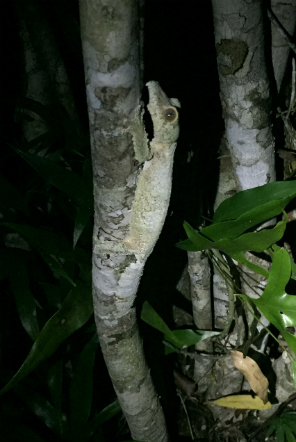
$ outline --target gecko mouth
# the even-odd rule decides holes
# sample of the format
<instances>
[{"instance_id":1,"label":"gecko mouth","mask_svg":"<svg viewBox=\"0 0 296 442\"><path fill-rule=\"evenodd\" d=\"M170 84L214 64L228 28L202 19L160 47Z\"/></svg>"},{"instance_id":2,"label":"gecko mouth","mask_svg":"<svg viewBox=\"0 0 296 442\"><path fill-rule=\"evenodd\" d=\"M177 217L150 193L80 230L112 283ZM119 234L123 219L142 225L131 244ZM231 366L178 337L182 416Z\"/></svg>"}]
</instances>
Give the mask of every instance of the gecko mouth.
<instances>
[{"instance_id":1,"label":"gecko mouth","mask_svg":"<svg viewBox=\"0 0 296 442\"><path fill-rule=\"evenodd\" d=\"M153 123L152 118L145 104L143 119L145 130L146 131L149 142L153 139Z\"/></svg>"}]
</instances>

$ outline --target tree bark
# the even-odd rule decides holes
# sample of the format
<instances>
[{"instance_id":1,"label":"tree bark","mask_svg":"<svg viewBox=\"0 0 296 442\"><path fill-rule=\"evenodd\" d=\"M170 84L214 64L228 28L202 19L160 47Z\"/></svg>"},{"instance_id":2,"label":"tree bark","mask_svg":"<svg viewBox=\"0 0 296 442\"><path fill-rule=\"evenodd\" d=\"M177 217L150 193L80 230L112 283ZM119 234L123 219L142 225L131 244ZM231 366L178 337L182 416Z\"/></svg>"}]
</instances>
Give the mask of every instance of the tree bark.
<instances>
[{"instance_id":1,"label":"tree bark","mask_svg":"<svg viewBox=\"0 0 296 442\"><path fill-rule=\"evenodd\" d=\"M221 99L226 129L226 134L230 150L238 190L243 190L259 186L275 180L274 149L274 143L271 128L270 112L271 106L268 77L266 73L262 8L263 2L257 0L246 3L241 0L234 2L230 0L212 0L214 20L215 36Z\"/></svg>"}]
</instances>

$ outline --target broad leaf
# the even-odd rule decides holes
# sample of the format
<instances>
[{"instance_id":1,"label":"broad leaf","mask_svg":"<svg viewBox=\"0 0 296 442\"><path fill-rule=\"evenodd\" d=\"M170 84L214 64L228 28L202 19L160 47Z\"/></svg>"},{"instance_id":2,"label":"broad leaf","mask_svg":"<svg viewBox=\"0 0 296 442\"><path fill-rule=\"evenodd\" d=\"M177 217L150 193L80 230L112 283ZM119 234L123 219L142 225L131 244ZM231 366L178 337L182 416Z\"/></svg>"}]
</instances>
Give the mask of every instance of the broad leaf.
<instances>
[{"instance_id":1,"label":"broad leaf","mask_svg":"<svg viewBox=\"0 0 296 442\"><path fill-rule=\"evenodd\" d=\"M199 342L210 337L215 336L220 334L220 332L203 330L182 329L176 330L170 331L179 342L179 348L185 348L194 345ZM176 351L172 348L166 345L165 350L166 355ZM173 344L173 342L169 340L166 335L165 339Z\"/></svg>"},{"instance_id":2,"label":"broad leaf","mask_svg":"<svg viewBox=\"0 0 296 442\"><path fill-rule=\"evenodd\" d=\"M278 181L271 183L259 187L243 191L240 192L222 202L217 209L214 215L213 223L235 219L236 219L258 206L262 206L267 203L278 200L281 204L282 210L296 195L296 181Z\"/></svg>"},{"instance_id":3,"label":"broad leaf","mask_svg":"<svg viewBox=\"0 0 296 442\"><path fill-rule=\"evenodd\" d=\"M270 247L273 244L281 239L285 231L287 219L286 213L284 213L283 220L277 223L275 227L271 229L264 229L260 231L246 233L234 239L228 238L223 238L214 242L209 238L204 237L203 234L204 229L202 229L200 233L193 229L188 223L184 222L184 227L190 241L189 245L191 251L192 249L191 243L193 243L195 247L195 251L198 251L210 249L218 249L223 251L231 256L235 254L249 250L257 252L263 251ZM186 250L183 243L181 243L182 248ZM180 248L180 242L176 245Z\"/></svg>"},{"instance_id":4,"label":"broad leaf","mask_svg":"<svg viewBox=\"0 0 296 442\"><path fill-rule=\"evenodd\" d=\"M287 294L285 290L286 286L290 279L291 273L291 262L290 257L287 251L283 249L279 249L274 255L266 287L260 298L256 299L252 299L252 301L264 315L280 332L292 350L296 353L296 337L286 330L287 327L296 326L296 300L295 296Z\"/></svg>"},{"instance_id":5,"label":"broad leaf","mask_svg":"<svg viewBox=\"0 0 296 442\"><path fill-rule=\"evenodd\" d=\"M268 278L269 274L269 271L264 268L249 261L243 253L235 253L231 255L231 258L248 268L254 272L259 274L266 278Z\"/></svg>"},{"instance_id":6,"label":"broad leaf","mask_svg":"<svg viewBox=\"0 0 296 442\"><path fill-rule=\"evenodd\" d=\"M13 229L29 240L32 245L33 245L44 260L51 269L68 280L75 287L75 282L70 277L64 269L63 265L59 258L69 260L73 259L73 249L67 240L63 235L41 228L34 227L27 225L11 223L4 223L2 224Z\"/></svg>"},{"instance_id":7,"label":"broad leaf","mask_svg":"<svg viewBox=\"0 0 296 442\"><path fill-rule=\"evenodd\" d=\"M62 307L48 320L32 347L26 359L18 371L8 383L0 392L1 395L8 390L18 382L30 373L43 361L53 354L62 342L73 333L85 324L90 317L93 311L93 305L92 301L91 288L90 284L86 284L78 281L77 287L72 290L65 300Z\"/></svg>"},{"instance_id":8,"label":"broad leaf","mask_svg":"<svg viewBox=\"0 0 296 442\"><path fill-rule=\"evenodd\" d=\"M156 312L146 300L143 305L143 306L141 314L141 319L157 330L164 334L166 340L170 342L177 347L181 349L182 345L167 325L163 320Z\"/></svg>"},{"instance_id":9,"label":"broad leaf","mask_svg":"<svg viewBox=\"0 0 296 442\"><path fill-rule=\"evenodd\" d=\"M290 257L291 271L291 278L295 280L296 280L296 265L292 258L293 257ZM277 244L273 244L268 250L268 252L271 256L272 260L274 255L274 254L281 249Z\"/></svg>"},{"instance_id":10,"label":"broad leaf","mask_svg":"<svg viewBox=\"0 0 296 442\"><path fill-rule=\"evenodd\" d=\"M121 407L117 399L115 401L110 404L106 407L94 417L94 418L87 426L87 434L90 438L96 430L97 431L98 427L100 426L122 411Z\"/></svg>"},{"instance_id":11,"label":"broad leaf","mask_svg":"<svg viewBox=\"0 0 296 442\"><path fill-rule=\"evenodd\" d=\"M30 252L14 247L6 247L1 252L1 257L3 258L3 262L1 262L1 267L5 266L7 272L6 277L9 277L10 284L14 297L19 317L24 328L33 341L36 339L39 333L39 328L37 319L36 302L29 286L29 280L28 269L32 261L30 261ZM36 275L36 269L35 271L35 277Z\"/></svg>"},{"instance_id":12,"label":"broad leaf","mask_svg":"<svg viewBox=\"0 0 296 442\"><path fill-rule=\"evenodd\" d=\"M49 366L47 374L47 382L48 386L54 406L57 411L61 424L62 425L63 418L62 413L62 405L63 383L63 359L59 357L59 359Z\"/></svg>"},{"instance_id":13,"label":"broad leaf","mask_svg":"<svg viewBox=\"0 0 296 442\"><path fill-rule=\"evenodd\" d=\"M272 420L267 432L267 437L275 433L276 433L277 442L285 442L286 440L289 442L296 442L296 413L294 412L283 413L281 416L276 417Z\"/></svg>"},{"instance_id":14,"label":"broad leaf","mask_svg":"<svg viewBox=\"0 0 296 442\"><path fill-rule=\"evenodd\" d=\"M34 342L39 333L39 329L36 310L36 303L32 293L29 287L29 281L27 267L27 265L21 252L17 250L16 253L11 253L7 254L12 258L10 265L10 283L14 296L20 320L24 328Z\"/></svg>"},{"instance_id":15,"label":"broad leaf","mask_svg":"<svg viewBox=\"0 0 296 442\"><path fill-rule=\"evenodd\" d=\"M275 200L263 205L257 206L253 209L245 213L238 218L234 220L219 222L213 222L210 226L203 228L200 232L203 236L212 240L213 241L217 241L221 239L234 239L242 235L245 231L249 230L265 221L274 217L282 213L283 209L282 200Z\"/></svg>"},{"instance_id":16,"label":"broad leaf","mask_svg":"<svg viewBox=\"0 0 296 442\"><path fill-rule=\"evenodd\" d=\"M92 214L92 212L89 208L83 207L79 207L76 214L74 229L73 242L73 247L75 247L80 236L87 224Z\"/></svg>"},{"instance_id":17,"label":"broad leaf","mask_svg":"<svg viewBox=\"0 0 296 442\"><path fill-rule=\"evenodd\" d=\"M72 248L70 244L65 237L61 234L56 233L47 229L35 227L28 225L23 224L7 223L2 224L16 231L29 240L32 245L42 249L48 254L54 255L62 258L67 259L71 258L72 254Z\"/></svg>"},{"instance_id":18,"label":"broad leaf","mask_svg":"<svg viewBox=\"0 0 296 442\"><path fill-rule=\"evenodd\" d=\"M82 351L78 359L75 369L73 378L70 387L70 411L71 433L71 440L72 442L84 440L84 436L86 429L86 425L89 418L92 404L93 392L93 369L95 354L98 347L98 337L96 332L91 338Z\"/></svg>"},{"instance_id":19,"label":"broad leaf","mask_svg":"<svg viewBox=\"0 0 296 442\"><path fill-rule=\"evenodd\" d=\"M21 399L26 403L33 413L41 419L43 423L57 435L62 435L62 428L60 420L58 414L56 410L52 405L43 395L38 392L23 386L19 385L14 387L14 390Z\"/></svg>"},{"instance_id":20,"label":"broad leaf","mask_svg":"<svg viewBox=\"0 0 296 442\"><path fill-rule=\"evenodd\" d=\"M17 153L31 165L43 179L65 193L81 207L87 206L90 210L93 205L93 200L92 191L81 176L73 172L62 167L55 162L48 159L47 158L17 150Z\"/></svg>"},{"instance_id":21,"label":"broad leaf","mask_svg":"<svg viewBox=\"0 0 296 442\"><path fill-rule=\"evenodd\" d=\"M172 344L176 347L180 349L188 347L194 345L200 341L208 338L212 336L219 335L220 332L201 330L184 329L178 330L171 330L163 320L150 305L147 301L144 301L143 307L141 315L141 319L150 325L164 334L164 339L168 342ZM166 346L165 351L166 355L176 351L172 348Z\"/></svg>"},{"instance_id":22,"label":"broad leaf","mask_svg":"<svg viewBox=\"0 0 296 442\"><path fill-rule=\"evenodd\" d=\"M189 239L185 239L187 240L181 241L175 244L176 246L182 250L189 251L196 251L196 247L194 243Z\"/></svg>"}]
</instances>

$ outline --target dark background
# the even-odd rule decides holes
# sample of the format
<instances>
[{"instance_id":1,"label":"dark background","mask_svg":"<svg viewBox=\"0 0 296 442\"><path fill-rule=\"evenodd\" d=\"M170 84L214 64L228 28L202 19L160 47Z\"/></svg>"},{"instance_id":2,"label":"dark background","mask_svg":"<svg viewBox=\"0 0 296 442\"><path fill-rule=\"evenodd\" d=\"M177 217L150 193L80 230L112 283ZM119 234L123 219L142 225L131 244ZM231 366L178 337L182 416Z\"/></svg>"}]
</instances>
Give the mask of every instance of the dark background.
<instances>
[{"instance_id":1,"label":"dark background","mask_svg":"<svg viewBox=\"0 0 296 442\"><path fill-rule=\"evenodd\" d=\"M145 7L145 38L144 57L145 66L144 83L151 80L158 81L168 96L178 98L181 103L180 121L181 131L175 156L174 175L171 202L166 223L160 239L146 265L138 296L138 311L146 298L167 322L172 325L172 303L181 306L190 312L191 306L177 293L176 286L186 262L186 253L176 248L174 244L185 237L182 226L184 218L196 228L200 222L201 213L210 217L217 182L218 170L218 150L223 128L219 98L219 88L215 52L211 5L210 0L147 0ZM27 174L23 170L23 164L14 156L12 162L7 160L10 156L10 144L19 143L22 137L21 128L15 117L15 111L18 100L22 97L23 85L20 34L14 8L26 8L28 2L24 0L3 3L0 16L1 68L1 84L0 89L1 111L0 127L1 139L1 172L7 179L17 171L15 179L18 186L26 185ZM51 25L68 72L83 129L87 135L88 125L81 47L79 35L79 12L77 0L40 0L41 10ZM177 403L172 377L173 357L165 360L161 357L162 347L158 336L147 326L141 325L146 353L156 385L164 403L166 413L170 418L169 422L171 433L176 434L176 421ZM0 302L2 341L2 354L3 372L3 381L11 373L17 370L30 349L30 341L24 332L18 318L13 301L4 297ZM96 362L99 369L94 387L101 392L94 398L99 408L108 405L115 397L99 351ZM11 391L7 404L17 410L16 421L28 422L48 440L52 440L44 427L16 398ZM122 437L111 421L107 428L108 440L121 440L128 437ZM40 374L36 385L42 390L42 374ZM143 97L147 102L147 91L143 91ZM31 385L37 380L32 374ZM188 162L189 153L193 158Z\"/></svg>"}]
</instances>

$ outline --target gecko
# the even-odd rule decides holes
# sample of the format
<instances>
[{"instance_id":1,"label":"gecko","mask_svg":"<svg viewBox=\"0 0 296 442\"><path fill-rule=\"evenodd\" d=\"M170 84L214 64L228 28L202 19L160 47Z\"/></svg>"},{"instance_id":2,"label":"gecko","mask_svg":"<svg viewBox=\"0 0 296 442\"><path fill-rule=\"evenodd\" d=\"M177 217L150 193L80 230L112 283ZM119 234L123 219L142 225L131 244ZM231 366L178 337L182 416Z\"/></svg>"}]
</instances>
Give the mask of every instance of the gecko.
<instances>
[{"instance_id":1,"label":"gecko","mask_svg":"<svg viewBox=\"0 0 296 442\"><path fill-rule=\"evenodd\" d=\"M135 157L139 162L143 162L142 168L139 175L132 208L129 235L123 241L110 241L95 239L95 253L107 251L116 253L135 254L141 261L146 259L151 253L163 227L167 212L171 193L173 161L179 133L179 116L177 108L181 106L179 101L173 98L169 99L156 81L151 81L147 84L149 95L149 103L147 107L153 121L153 139L149 142L140 113L140 127L138 124L132 125Z\"/></svg>"}]
</instances>

